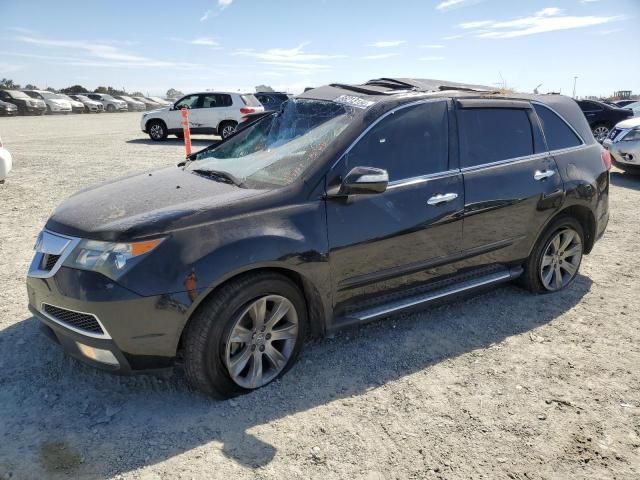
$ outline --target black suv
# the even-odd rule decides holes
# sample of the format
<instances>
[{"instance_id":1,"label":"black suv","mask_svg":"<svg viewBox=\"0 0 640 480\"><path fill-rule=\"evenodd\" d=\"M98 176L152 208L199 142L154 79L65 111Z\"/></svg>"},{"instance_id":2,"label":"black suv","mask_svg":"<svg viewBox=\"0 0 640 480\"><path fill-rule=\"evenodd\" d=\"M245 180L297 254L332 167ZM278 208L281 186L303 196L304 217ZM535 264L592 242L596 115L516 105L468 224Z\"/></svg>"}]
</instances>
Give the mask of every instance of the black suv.
<instances>
[{"instance_id":1,"label":"black suv","mask_svg":"<svg viewBox=\"0 0 640 480\"><path fill-rule=\"evenodd\" d=\"M45 102L40 99L34 99L22 91L14 90L4 90L0 89L0 100L10 103L16 106L20 115L26 115L30 114L37 115L43 115L46 113L47 109Z\"/></svg>"},{"instance_id":2,"label":"black suv","mask_svg":"<svg viewBox=\"0 0 640 480\"><path fill-rule=\"evenodd\" d=\"M618 123L633 116L633 111L613 105L597 101L589 100L579 100L577 102L584 114L592 130L594 136L598 142L602 143L609 133L612 128Z\"/></svg>"},{"instance_id":3,"label":"black suv","mask_svg":"<svg viewBox=\"0 0 640 480\"><path fill-rule=\"evenodd\" d=\"M335 84L311 90L288 101L278 113L264 116L222 142L198 152L182 164L105 183L72 196L55 210L39 237L27 281L30 308L47 334L70 354L96 366L123 373L171 366L178 358L192 384L213 395L230 396L261 387L283 374L294 363L307 334L318 335L423 306L435 301L515 279L534 293L556 292L572 284L584 254L588 254L608 223L609 157L593 136L576 102L560 95L503 95L439 81L408 79L379 79L360 85Z\"/></svg>"}]
</instances>

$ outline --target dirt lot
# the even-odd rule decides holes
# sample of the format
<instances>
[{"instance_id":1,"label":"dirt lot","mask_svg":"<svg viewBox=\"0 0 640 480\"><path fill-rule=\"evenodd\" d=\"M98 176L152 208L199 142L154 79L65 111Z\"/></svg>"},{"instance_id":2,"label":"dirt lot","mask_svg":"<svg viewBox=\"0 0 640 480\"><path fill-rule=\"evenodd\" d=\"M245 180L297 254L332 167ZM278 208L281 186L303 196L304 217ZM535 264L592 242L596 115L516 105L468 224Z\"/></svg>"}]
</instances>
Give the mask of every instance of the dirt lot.
<instances>
[{"instance_id":1,"label":"dirt lot","mask_svg":"<svg viewBox=\"0 0 640 480\"><path fill-rule=\"evenodd\" d=\"M0 286L0 479L95 478L159 479L258 478L391 479L395 478L628 479L640 477L640 180L616 171L612 172L611 222L604 238L583 262L582 274L569 290L552 296L532 296L510 285L455 304L381 322L308 345L299 362L284 379L257 392L232 401L216 402L189 390L181 375L118 377L93 370L65 356L39 333L26 307L25 275L36 236L52 209L73 191L125 173L176 164L184 147L176 140L154 145L138 129L138 113L55 117L0 119L0 135L15 157L14 172L0 190Z\"/></svg>"}]
</instances>

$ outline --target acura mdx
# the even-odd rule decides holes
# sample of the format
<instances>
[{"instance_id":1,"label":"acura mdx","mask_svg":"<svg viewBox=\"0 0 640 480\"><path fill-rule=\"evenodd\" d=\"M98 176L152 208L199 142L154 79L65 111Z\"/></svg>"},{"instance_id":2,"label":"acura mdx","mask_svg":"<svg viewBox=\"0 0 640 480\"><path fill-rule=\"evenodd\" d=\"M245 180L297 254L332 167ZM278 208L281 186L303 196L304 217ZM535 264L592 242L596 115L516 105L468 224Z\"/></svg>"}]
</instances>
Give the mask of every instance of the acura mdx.
<instances>
[{"instance_id":1,"label":"acura mdx","mask_svg":"<svg viewBox=\"0 0 640 480\"><path fill-rule=\"evenodd\" d=\"M284 374L296 360L306 335L321 335L513 280L536 294L556 292L572 285L584 254L588 254L607 226L610 156L596 141L576 101L559 95L508 95L443 81L408 79L376 79L361 85L334 84L310 90L287 101L278 112L263 116L222 142L194 154L178 166L132 175L81 191L59 205L38 237L27 281L29 305L47 335L71 355L98 367L125 374L182 365L191 384L210 394L228 398L263 386Z\"/></svg>"}]
</instances>

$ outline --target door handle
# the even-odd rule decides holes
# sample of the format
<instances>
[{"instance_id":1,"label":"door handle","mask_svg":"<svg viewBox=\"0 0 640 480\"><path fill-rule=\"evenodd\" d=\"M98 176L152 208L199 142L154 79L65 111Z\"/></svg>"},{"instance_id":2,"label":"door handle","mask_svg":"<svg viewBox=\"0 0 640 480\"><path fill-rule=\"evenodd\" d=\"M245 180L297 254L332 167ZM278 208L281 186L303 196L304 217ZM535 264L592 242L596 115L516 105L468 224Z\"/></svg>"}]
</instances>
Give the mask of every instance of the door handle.
<instances>
[{"instance_id":1,"label":"door handle","mask_svg":"<svg viewBox=\"0 0 640 480\"><path fill-rule=\"evenodd\" d=\"M537 170L534 175L534 179L537 181L541 181L554 175L556 171L552 170L549 170L543 171Z\"/></svg>"},{"instance_id":2,"label":"door handle","mask_svg":"<svg viewBox=\"0 0 640 480\"><path fill-rule=\"evenodd\" d=\"M445 194L438 194L428 199L427 203L432 206L436 206L445 203L450 202L454 200L458 197L458 193L447 193Z\"/></svg>"}]
</instances>

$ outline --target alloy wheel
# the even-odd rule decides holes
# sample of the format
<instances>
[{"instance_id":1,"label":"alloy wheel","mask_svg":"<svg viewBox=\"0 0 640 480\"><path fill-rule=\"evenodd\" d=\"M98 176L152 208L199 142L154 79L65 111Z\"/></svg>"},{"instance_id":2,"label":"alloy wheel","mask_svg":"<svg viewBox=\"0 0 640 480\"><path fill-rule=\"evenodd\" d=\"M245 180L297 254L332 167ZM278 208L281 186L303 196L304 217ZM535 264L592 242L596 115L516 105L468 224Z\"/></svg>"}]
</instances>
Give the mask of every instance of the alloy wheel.
<instances>
[{"instance_id":1,"label":"alloy wheel","mask_svg":"<svg viewBox=\"0 0 640 480\"><path fill-rule=\"evenodd\" d=\"M292 302L286 298L278 295L267 295L253 301L243 309L234 323L226 340L224 362L231 378L237 385L249 389L255 389L267 384L279 375L289 362L298 340L298 315Z\"/></svg>"},{"instance_id":2,"label":"alloy wheel","mask_svg":"<svg viewBox=\"0 0 640 480\"><path fill-rule=\"evenodd\" d=\"M549 291L556 291L562 289L572 281L576 275L582 258L583 250L582 242L578 233L571 228L565 228L560 230L554 235L545 248L540 267L540 278L544 287Z\"/></svg>"},{"instance_id":3,"label":"alloy wheel","mask_svg":"<svg viewBox=\"0 0 640 480\"><path fill-rule=\"evenodd\" d=\"M593 129L593 134L597 141L601 142L605 139L606 139L608 135L610 130L605 126L601 125Z\"/></svg>"},{"instance_id":4,"label":"alloy wheel","mask_svg":"<svg viewBox=\"0 0 640 480\"><path fill-rule=\"evenodd\" d=\"M161 139L163 135L163 131L162 126L156 123L151 126L149 132L150 134L153 139Z\"/></svg>"},{"instance_id":5,"label":"alloy wheel","mask_svg":"<svg viewBox=\"0 0 640 480\"><path fill-rule=\"evenodd\" d=\"M227 125L223 127L222 132L222 138L225 139L227 138L235 132L235 127L231 125Z\"/></svg>"}]
</instances>

